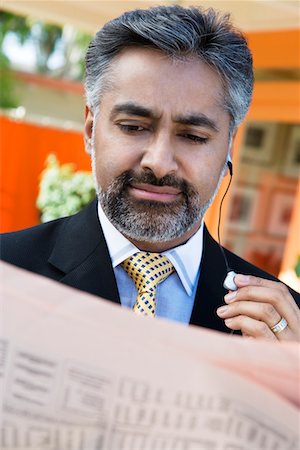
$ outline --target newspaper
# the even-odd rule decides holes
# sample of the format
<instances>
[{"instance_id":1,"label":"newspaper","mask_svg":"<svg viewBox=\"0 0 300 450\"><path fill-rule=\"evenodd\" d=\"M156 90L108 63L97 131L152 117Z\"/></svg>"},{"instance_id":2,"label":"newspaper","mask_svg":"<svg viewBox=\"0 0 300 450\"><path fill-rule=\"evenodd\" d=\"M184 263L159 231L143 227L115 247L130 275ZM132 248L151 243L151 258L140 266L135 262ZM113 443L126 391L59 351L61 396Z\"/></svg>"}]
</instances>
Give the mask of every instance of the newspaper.
<instances>
[{"instance_id":1,"label":"newspaper","mask_svg":"<svg viewBox=\"0 0 300 450\"><path fill-rule=\"evenodd\" d=\"M299 450L299 345L260 342L167 321L136 316L130 311L117 305L14 267L0 263L2 324L0 336L1 393L2 397L0 447L4 450L12 449L61 450L258 450Z\"/></svg>"}]
</instances>

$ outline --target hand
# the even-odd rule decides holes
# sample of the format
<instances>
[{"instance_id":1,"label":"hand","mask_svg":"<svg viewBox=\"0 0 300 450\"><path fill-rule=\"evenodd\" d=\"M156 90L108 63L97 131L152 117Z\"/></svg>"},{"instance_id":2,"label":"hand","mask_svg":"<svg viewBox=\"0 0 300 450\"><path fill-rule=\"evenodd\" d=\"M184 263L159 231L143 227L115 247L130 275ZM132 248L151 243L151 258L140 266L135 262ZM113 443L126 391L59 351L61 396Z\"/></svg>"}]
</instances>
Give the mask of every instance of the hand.
<instances>
[{"instance_id":1,"label":"hand","mask_svg":"<svg viewBox=\"0 0 300 450\"><path fill-rule=\"evenodd\" d=\"M232 330L240 330L244 336L255 338L261 338L276 341L300 341L300 310L286 286L280 282L260 278L252 276L248 276L237 274L234 280L239 289L234 292L230 291L224 298L226 305L218 308L217 312L218 316L225 320L225 325ZM283 317L289 325L282 331L275 333L271 330Z\"/></svg>"}]
</instances>

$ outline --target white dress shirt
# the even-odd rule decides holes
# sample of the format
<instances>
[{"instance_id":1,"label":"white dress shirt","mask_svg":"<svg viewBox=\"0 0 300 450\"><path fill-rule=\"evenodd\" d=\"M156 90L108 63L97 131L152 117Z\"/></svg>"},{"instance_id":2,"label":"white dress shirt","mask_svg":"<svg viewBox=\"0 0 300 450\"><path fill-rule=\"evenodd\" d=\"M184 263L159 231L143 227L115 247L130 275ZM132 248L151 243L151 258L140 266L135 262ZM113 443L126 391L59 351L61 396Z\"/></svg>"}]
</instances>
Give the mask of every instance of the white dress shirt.
<instances>
[{"instance_id":1,"label":"white dress shirt","mask_svg":"<svg viewBox=\"0 0 300 450\"><path fill-rule=\"evenodd\" d=\"M202 256L203 244L203 221L198 231L184 244L161 253L167 256L174 266L175 270L170 276L157 286L156 295L156 316L173 320L188 324L190 319L194 303L197 285L200 273L200 264ZM137 290L134 283L130 277L120 264L127 258L140 250L134 245L112 225L106 216L98 201L98 214L110 255L116 279L121 302L122 306L132 308L137 298Z\"/></svg>"}]
</instances>

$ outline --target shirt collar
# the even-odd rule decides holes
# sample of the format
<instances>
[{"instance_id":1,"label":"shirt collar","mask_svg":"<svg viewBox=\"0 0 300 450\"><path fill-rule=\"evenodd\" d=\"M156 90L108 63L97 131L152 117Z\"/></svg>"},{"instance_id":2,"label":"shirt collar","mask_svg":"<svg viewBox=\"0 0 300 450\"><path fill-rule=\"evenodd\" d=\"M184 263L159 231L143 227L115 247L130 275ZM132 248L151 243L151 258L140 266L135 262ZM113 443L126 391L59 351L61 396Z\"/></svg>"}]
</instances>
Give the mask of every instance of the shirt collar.
<instances>
[{"instance_id":1,"label":"shirt collar","mask_svg":"<svg viewBox=\"0 0 300 450\"><path fill-rule=\"evenodd\" d=\"M188 295L191 295L197 279L198 270L200 265L203 249L203 221L199 229L186 243L161 253L166 255L172 263ZM111 259L113 268L117 267L121 263L127 258L140 250L134 245L112 225L106 216L99 202L98 203L98 214Z\"/></svg>"}]
</instances>

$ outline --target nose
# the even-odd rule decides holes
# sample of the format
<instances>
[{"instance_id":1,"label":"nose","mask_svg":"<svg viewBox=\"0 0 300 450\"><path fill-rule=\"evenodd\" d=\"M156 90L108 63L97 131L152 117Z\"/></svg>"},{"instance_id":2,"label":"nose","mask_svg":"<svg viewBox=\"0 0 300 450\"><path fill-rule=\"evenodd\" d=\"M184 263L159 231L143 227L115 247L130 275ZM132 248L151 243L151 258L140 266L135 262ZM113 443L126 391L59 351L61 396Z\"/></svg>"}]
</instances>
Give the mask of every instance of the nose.
<instances>
[{"instance_id":1,"label":"nose","mask_svg":"<svg viewBox=\"0 0 300 450\"><path fill-rule=\"evenodd\" d=\"M147 169L152 171L157 178L161 178L168 174L175 173L178 169L178 165L176 160L175 155L174 145L172 145L171 140L169 136L157 136L152 142L147 144L147 147L144 151L141 162L141 167L144 171Z\"/></svg>"}]
</instances>

